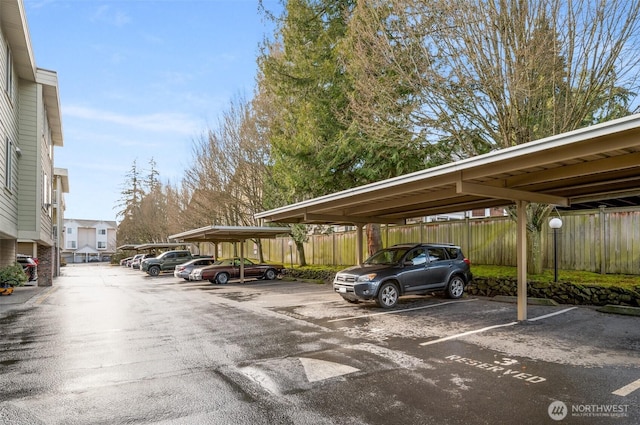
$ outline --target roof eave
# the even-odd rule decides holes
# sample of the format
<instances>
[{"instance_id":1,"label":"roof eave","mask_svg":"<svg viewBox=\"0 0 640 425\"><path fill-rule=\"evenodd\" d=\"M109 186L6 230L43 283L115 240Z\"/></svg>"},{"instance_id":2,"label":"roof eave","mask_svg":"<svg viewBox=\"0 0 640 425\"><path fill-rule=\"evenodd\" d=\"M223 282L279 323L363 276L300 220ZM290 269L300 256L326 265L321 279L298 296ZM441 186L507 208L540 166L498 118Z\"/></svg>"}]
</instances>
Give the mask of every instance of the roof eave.
<instances>
[{"instance_id":1,"label":"roof eave","mask_svg":"<svg viewBox=\"0 0 640 425\"><path fill-rule=\"evenodd\" d=\"M13 61L18 77L30 81L35 81L36 75L36 66L27 23L26 14L23 1L17 0L5 0L1 2L0 19L0 24L4 32L11 50Z\"/></svg>"}]
</instances>

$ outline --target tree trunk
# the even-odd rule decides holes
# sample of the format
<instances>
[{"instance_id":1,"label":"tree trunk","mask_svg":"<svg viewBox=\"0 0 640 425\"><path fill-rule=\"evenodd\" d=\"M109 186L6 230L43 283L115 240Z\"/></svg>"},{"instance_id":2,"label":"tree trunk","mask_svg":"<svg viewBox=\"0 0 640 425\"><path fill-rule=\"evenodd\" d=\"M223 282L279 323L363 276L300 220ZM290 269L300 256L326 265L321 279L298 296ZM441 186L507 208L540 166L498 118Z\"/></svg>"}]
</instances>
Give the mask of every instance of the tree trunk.
<instances>
[{"instance_id":1,"label":"tree trunk","mask_svg":"<svg viewBox=\"0 0 640 425\"><path fill-rule=\"evenodd\" d=\"M544 258L542 250L542 234L541 230L536 229L527 231L527 249L528 253L527 258L527 269L529 274L541 274L543 271L543 258Z\"/></svg>"},{"instance_id":2,"label":"tree trunk","mask_svg":"<svg viewBox=\"0 0 640 425\"><path fill-rule=\"evenodd\" d=\"M303 242L295 241L296 247L297 249L299 262L300 266L305 266L307 265L304 250L304 246Z\"/></svg>"},{"instance_id":3,"label":"tree trunk","mask_svg":"<svg viewBox=\"0 0 640 425\"><path fill-rule=\"evenodd\" d=\"M368 256L370 256L382 248L381 228L380 224L369 223L366 227L367 231L367 236Z\"/></svg>"},{"instance_id":4,"label":"tree trunk","mask_svg":"<svg viewBox=\"0 0 640 425\"><path fill-rule=\"evenodd\" d=\"M259 261L260 263L264 263L264 256L262 246L261 239L256 239L258 240L252 240L257 246L257 250Z\"/></svg>"}]
</instances>

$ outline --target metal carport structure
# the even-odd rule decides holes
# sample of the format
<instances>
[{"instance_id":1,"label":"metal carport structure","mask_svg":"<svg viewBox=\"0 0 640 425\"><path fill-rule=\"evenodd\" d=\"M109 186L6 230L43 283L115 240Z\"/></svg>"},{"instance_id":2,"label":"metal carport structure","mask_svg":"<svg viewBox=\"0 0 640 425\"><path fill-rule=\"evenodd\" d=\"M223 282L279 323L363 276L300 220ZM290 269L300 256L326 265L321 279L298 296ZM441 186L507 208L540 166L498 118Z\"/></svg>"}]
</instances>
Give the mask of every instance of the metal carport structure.
<instances>
[{"instance_id":1,"label":"metal carport structure","mask_svg":"<svg viewBox=\"0 0 640 425\"><path fill-rule=\"evenodd\" d=\"M175 248L182 247L188 245L185 243L165 243L161 242L159 243L154 243L132 244L127 244L117 247L118 250L134 250L138 251L143 250L158 249Z\"/></svg>"},{"instance_id":2,"label":"metal carport structure","mask_svg":"<svg viewBox=\"0 0 640 425\"><path fill-rule=\"evenodd\" d=\"M275 227L235 226L220 226L212 225L191 230L169 236L169 240L176 240L193 243L202 242L211 242L215 243L222 242L240 242L240 256L242 261L244 258L244 242L248 239L256 238L257 239L265 239L274 238L279 235L285 234L289 234L291 230L289 227ZM241 260L240 275L240 280L244 283L244 264Z\"/></svg>"},{"instance_id":3,"label":"metal carport structure","mask_svg":"<svg viewBox=\"0 0 640 425\"><path fill-rule=\"evenodd\" d=\"M357 258L362 261L363 244L361 228L368 223L405 224L405 219L481 208L502 207L515 204L517 209L518 321L527 320L526 223L526 207L528 203L544 203L567 207L576 204L615 198L637 198L640 194L640 113L624 118L504 149L487 154L366 185L259 213L256 217L267 222L333 224L353 224L358 227Z\"/></svg>"}]
</instances>

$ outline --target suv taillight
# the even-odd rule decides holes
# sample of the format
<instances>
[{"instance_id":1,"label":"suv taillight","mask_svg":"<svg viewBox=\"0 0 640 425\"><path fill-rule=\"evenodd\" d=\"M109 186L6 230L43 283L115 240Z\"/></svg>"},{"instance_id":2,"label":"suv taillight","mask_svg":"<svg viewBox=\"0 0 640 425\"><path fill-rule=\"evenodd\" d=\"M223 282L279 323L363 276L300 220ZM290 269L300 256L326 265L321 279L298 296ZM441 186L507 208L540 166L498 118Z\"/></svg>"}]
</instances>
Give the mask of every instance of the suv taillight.
<instances>
[{"instance_id":1,"label":"suv taillight","mask_svg":"<svg viewBox=\"0 0 640 425\"><path fill-rule=\"evenodd\" d=\"M467 258L463 258L465 259L463 260L466 264L471 265L471 261Z\"/></svg>"}]
</instances>

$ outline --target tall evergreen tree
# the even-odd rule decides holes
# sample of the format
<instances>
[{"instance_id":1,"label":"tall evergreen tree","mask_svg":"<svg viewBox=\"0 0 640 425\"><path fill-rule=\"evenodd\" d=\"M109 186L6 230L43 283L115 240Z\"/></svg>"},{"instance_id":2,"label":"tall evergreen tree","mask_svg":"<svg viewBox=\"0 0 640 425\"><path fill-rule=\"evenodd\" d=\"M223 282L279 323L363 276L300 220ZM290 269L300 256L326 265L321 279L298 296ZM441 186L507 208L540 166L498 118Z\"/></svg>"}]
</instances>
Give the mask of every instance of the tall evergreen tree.
<instances>
[{"instance_id":1,"label":"tall evergreen tree","mask_svg":"<svg viewBox=\"0 0 640 425\"><path fill-rule=\"evenodd\" d=\"M365 93L357 90L356 74L350 71L349 23L353 18L356 0L293 0L286 3L285 13L281 18L276 40L265 46L260 59L259 96L269 99L267 136L271 144L272 166L271 180L272 188L280 202L293 202L425 168L428 145L418 138L414 138L408 128L412 124L400 115L401 107L385 114L383 118L395 123L384 133L372 131L361 121L354 119L350 106L355 98ZM375 225L368 226L371 250L379 249L381 241ZM400 88L394 90L402 101L410 102L410 94Z\"/></svg>"},{"instance_id":2,"label":"tall evergreen tree","mask_svg":"<svg viewBox=\"0 0 640 425\"><path fill-rule=\"evenodd\" d=\"M354 148L345 135L346 126L338 118L338 113L346 107L349 87L338 61L336 45L343 38L346 28L346 22L353 4L352 0L291 0L286 3L285 15L281 19L277 41L266 46L258 61L262 75L260 88L267 91L275 110L271 113L268 136L272 147L274 173L281 192L289 194L288 202L300 200L351 186L355 183L354 176L348 172L352 167L350 159L354 156L342 154Z\"/></svg>"},{"instance_id":3,"label":"tall evergreen tree","mask_svg":"<svg viewBox=\"0 0 640 425\"><path fill-rule=\"evenodd\" d=\"M140 220L140 211L142 199L144 194L140 172L137 163L137 159L135 159L125 177L125 181L122 185L121 197L119 203L115 208L119 208L115 216L120 219L117 234L117 241L118 245L133 243L140 243L140 235L136 225Z\"/></svg>"}]
</instances>

